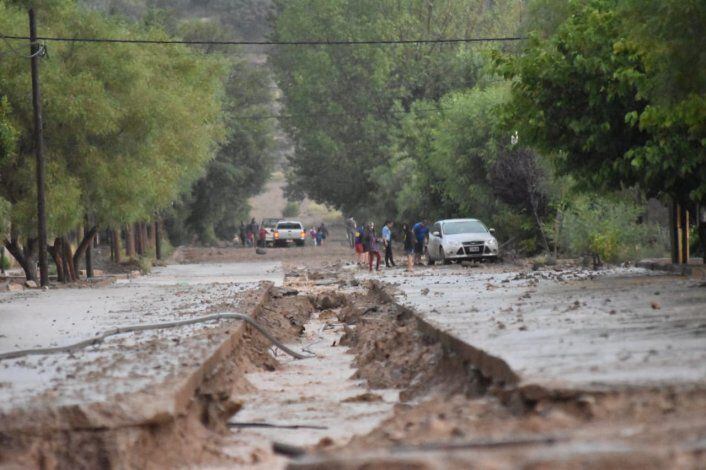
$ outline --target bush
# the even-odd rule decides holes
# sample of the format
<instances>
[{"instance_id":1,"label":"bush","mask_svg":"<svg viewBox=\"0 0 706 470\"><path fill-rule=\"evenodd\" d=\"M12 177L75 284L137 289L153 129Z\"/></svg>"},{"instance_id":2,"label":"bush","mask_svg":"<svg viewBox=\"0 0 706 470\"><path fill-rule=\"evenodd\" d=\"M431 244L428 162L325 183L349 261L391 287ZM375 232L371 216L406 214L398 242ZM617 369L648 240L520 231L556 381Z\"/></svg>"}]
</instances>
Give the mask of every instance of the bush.
<instances>
[{"instance_id":1,"label":"bush","mask_svg":"<svg viewBox=\"0 0 706 470\"><path fill-rule=\"evenodd\" d=\"M2 269L5 270L9 269L11 264L10 258L3 254L1 258L0 256L0 266L2 266Z\"/></svg>"},{"instance_id":2,"label":"bush","mask_svg":"<svg viewBox=\"0 0 706 470\"><path fill-rule=\"evenodd\" d=\"M284 208L282 212L282 216L286 218L295 217L299 216L300 210L300 203L295 201L288 201Z\"/></svg>"},{"instance_id":3,"label":"bush","mask_svg":"<svg viewBox=\"0 0 706 470\"><path fill-rule=\"evenodd\" d=\"M570 207L565 211L558 243L563 254L574 257L589 255L597 255L604 261L612 263L650 257L666 256L669 249L668 230L656 224L638 222L639 217L644 211L644 207L629 201L624 201L593 195L581 195L572 201Z\"/></svg>"}]
</instances>

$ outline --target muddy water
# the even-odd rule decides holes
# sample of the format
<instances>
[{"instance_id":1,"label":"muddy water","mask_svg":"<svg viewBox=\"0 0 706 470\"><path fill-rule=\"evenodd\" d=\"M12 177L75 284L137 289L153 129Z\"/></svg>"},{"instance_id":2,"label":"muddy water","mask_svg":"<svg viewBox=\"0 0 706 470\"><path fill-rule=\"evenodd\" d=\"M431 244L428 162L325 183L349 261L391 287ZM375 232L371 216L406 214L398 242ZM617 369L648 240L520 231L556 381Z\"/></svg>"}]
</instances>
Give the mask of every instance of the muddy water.
<instances>
[{"instance_id":1,"label":"muddy water","mask_svg":"<svg viewBox=\"0 0 706 470\"><path fill-rule=\"evenodd\" d=\"M333 319L321 320L317 312L305 326L305 332L299 341L291 346L314 353L317 357L295 361L273 349L281 366L275 372L261 371L247 374L247 379L257 390L242 397L244 407L230 419L230 423L241 423L234 427L222 450L237 465L249 468L284 468L288 459L272 453L272 442L278 442L300 447L342 445L355 435L366 434L392 415L392 409L398 398L399 390L377 389L371 392L365 381L351 378L355 371L352 364L354 358L345 347L336 346L344 328ZM295 429L275 427L250 427L254 423L265 423L269 425L302 426Z\"/></svg>"}]
</instances>

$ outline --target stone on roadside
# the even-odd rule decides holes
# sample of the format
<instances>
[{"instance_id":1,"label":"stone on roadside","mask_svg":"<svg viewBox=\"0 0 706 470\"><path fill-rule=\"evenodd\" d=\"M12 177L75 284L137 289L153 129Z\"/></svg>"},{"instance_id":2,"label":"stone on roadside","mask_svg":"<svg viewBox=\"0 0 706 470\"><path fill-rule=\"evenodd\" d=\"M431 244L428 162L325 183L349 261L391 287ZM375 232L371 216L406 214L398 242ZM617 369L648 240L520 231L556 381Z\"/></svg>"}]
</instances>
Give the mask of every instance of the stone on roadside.
<instances>
[{"instance_id":1,"label":"stone on roadside","mask_svg":"<svg viewBox=\"0 0 706 470\"><path fill-rule=\"evenodd\" d=\"M24 285L16 283L8 283L6 286L6 290L10 292L19 292L24 290L25 289Z\"/></svg>"}]
</instances>

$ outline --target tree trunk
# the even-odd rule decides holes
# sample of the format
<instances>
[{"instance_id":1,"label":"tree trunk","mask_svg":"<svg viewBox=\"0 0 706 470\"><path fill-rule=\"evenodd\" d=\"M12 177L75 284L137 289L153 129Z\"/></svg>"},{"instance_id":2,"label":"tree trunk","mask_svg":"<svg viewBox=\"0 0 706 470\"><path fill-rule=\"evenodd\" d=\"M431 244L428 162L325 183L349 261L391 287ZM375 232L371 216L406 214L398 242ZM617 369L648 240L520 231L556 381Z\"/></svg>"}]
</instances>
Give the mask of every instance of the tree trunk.
<instances>
[{"instance_id":1,"label":"tree trunk","mask_svg":"<svg viewBox=\"0 0 706 470\"><path fill-rule=\"evenodd\" d=\"M145 230L147 247L150 249L154 247L154 227L153 223L147 222L143 225L145 225Z\"/></svg>"},{"instance_id":2,"label":"tree trunk","mask_svg":"<svg viewBox=\"0 0 706 470\"><path fill-rule=\"evenodd\" d=\"M703 261L706 265L706 207L700 204L696 209L696 218L698 225L696 230L699 235L699 240L701 243L701 254L703 257Z\"/></svg>"},{"instance_id":3,"label":"tree trunk","mask_svg":"<svg viewBox=\"0 0 706 470\"><path fill-rule=\"evenodd\" d=\"M55 264L57 273L57 278L58 282L66 282L65 275L63 268L62 258L61 241L59 238L55 238L53 247L52 245L48 245L48 251L52 258Z\"/></svg>"},{"instance_id":4,"label":"tree trunk","mask_svg":"<svg viewBox=\"0 0 706 470\"><path fill-rule=\"evenodd\" d=\"M25 247L21 246L16 236L11 236L10 240L5 239L4 244L9 253L12 255L22 268L25 274L27 281L33 281L38 282L36 257L37 255L37 239L29 239Z\"/></svg>"},{"instance_id":5,"label":"tree trunk","mask_svg":"<svg viewBox=\"0 0 706 470\"><path fill-rule=\"evenodd\" d=\"M109 229L108 238L109 238L110 250L110 259L111 261L115 261L115 250L114 233L112 229Z\"/></svg>"},{"instance_id":6,"label":"tree trunk","mask_svg":"<svg viewBox=\"0 0 706 470\"><path fill-rule=\"evenodd\" d=\"M132 230L134 239L135 253L136 255L140 255L142 254L142 250L140 240L140 234L139 225L138 223L134 223L133 225L132 223Z\"/></svg>"},{"instance_id":7,"label":"tree trunk","mask_svg":"<svg viewBox=\"0 0 706 470\"><path fill-rule=\"evenodd\" d=\"M112 238L114 254L114 260L117 264L121 262L121 244L120 229L112 229Z\"/></svg>"},{"instance_id":8,"label":"tree trunk","mask_svg":"<svg viewBox=\"0 0 706 470\"><path fill-rule=\"evenodd\" d=\"M62 271L64 272L63 281L61 282L68 283L71 279L71 275L69 269L68 261L66 256L65 239L60 237L59 249L61 256Z\"/></svg>"},{"instance_id":9,"label":"tree trunk","mask_svg":"<svg viewBox=\"0 0 706 470\"><path fill-rule=\"evenodd\" d=\"M679 264L687 264L689 257L689 211L679 202L673 201L671 205L670 224L670 230L672 263Z\"/></svg>"},{"instance_id":10,"label":"tree trunk","mask_svg":"<svg viewBox=\"0 0 706 470\"><path fill-rule=\"evenodd\" d=\"M161 233L160 220L158 219L154 222L155 242L155 255L157 260L162 260L161 237Z\"/></svg>"},{"instance_id":11,"label":"tree trunk","mask_svg":"<svg viewBox=\"0 0 706 470\"><path fill-rule=\"evenodd\" d=\"M84 227L83 231L82 239L77 248L73 256L73 262L74 266L79 266L81 258L85 253L88 259L90 251L92 242L98 230L97 226L93 226L88 230ZM87 266L87 275L88 273L88 264Z\"/></svg>"},{"instance_id":12,"label":"tree trunk","mask_svg":"<svg viewBox=\"0 0 706 470\"><path fill-rule=\"evenodd\" d=\"M132 224L127 224L125 228L125 249L127 258L133 258L135 255L135 243L134 232Z\"/></svg>"},{"instance_id":13,"label":"tree trunk","mask_svg":"<svg viewBox=\"0 0 706 470\"><path fill-rule=\"evenodd\" d=\"M141 223L142 233L142 238L144 247L144 251L147 252L152 246L151 240L149 236L148 229L149 223L147 222L143 222Z\"/></svg>"},{"instance_id":14,"label":"tree trunk","mask_svg":"<svg viewBox=\"0 0 706 470\"><path fill-rule=\"evenodd\" d=\"M65 255L67 259L67 263L69 267L70 278L72 282L78 281L79 279L78 271L74 262L74 257L73 255L71 243L68 239L64 238Z\"/></svg>"},{"instance_id":15,"label":"tree trunk","mask_svg":"<svg viewBox=\"0 0 706 470\"><path fill-rule=\"evenodd\" d=\"M93 278L94 276L92 261L92 247L90 243L85 253L85 257L86 275L87 279Z\"/></svg>"}]
</instances>

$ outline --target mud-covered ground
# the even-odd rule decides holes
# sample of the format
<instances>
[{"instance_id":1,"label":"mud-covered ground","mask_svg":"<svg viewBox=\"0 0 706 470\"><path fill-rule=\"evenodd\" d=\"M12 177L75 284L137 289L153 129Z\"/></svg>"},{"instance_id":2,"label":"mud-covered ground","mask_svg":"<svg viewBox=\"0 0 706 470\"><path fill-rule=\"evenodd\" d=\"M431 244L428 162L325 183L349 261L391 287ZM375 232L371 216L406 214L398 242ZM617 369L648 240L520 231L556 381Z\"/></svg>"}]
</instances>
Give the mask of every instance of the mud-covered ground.
<instances>
[{"instance_id":1,"label":"mud-covered ground","mask_svg":"<svg viewBox=\"0 0 706 470\"><path fill-rule=\"evenodd\" d=\"M126 432L105 429L99 445L81 445L96 440L95 431L69 428L33 447L23 447L16 436L1 435L3 443L15 446L14 461L60 469L73 460L57 454L60 446L78 453L96 452L74 462L134 467L253 468L703 468L706 464L706 381L698 358L706 354L706 345L700 340L706 316L702 282L622 268L590 271L570 263L545 267L517 264L424 267L409 275L399 268L371 274L352 263L350 250L335 240L323 247L268 249L264 255L242 248L179 248L171 277L145 277L139 283L120 285L124 308L94 310L86 317L101 325L110 324L110 315L127 320L134 310L140 317L156 310L166 319L222 308L248 309L263 327L307 359L294 360L248 326L236 339L212 327L202 334L225 352L207 357L203 374L192 375L193 393L183 411ZM140 374L140 380L159 382L161 365L151 363L162 354L167 363L198 334L189 329L156 335L157 347L137 334L119 339L128 368L150 367L156 372ZM6 373L0 391L21 408L23 397L13 392L23 380L13 373ZM116 354L111 342L66 359L76 366L104 350ZM254 294L255 282L261 278L275 282L263 298ZM33 304L30 297L5 296L5 305ZM60 367L64 357L36 357L36 361ZM117 386L143 387L136 381L114 377ZM178 360L169 380L190 369ZM73 376L74 383L88 383L87 368ZM567 354L571 342L582 349L580 355ZM0 449L0 468L12 462ZM159 289L161 297L144 297L150 289ZM120 455L131 452L133 459L120 460ZM116 400L109 393L98 400ZM58 400L66 399L60 385Z\"/></svg>"}]
</instances>

